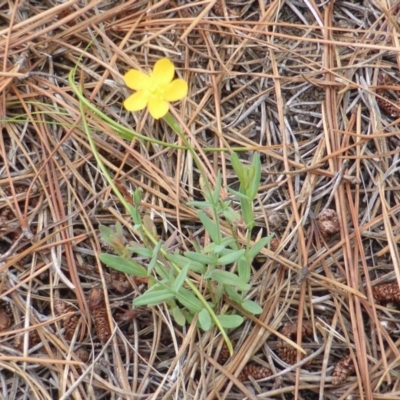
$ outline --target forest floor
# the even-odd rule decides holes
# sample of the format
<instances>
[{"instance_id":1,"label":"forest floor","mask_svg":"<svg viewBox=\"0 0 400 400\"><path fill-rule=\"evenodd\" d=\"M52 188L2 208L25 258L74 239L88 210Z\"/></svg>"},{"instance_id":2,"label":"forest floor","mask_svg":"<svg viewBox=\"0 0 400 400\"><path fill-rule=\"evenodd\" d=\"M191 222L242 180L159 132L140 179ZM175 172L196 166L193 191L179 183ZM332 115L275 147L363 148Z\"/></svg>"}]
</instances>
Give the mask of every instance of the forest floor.
<instances>
[{"instance_id":1,"label":"forest floor","mask_svg":"<svg viewBox=\"0 0 400 400\"><path fill-rule=\"evenodd\" d=\"M1 59L0 214L0 399L341 399L400 399L400 254L400 147L399 2L369 0L328 1L232 0L16 1L0 2ZM219 314L243 315L243 324L226 332L234 349L231 356L220 328L207 324L209 312L189 317L183 303L175 299L146 307L132 304L170 264L170 255L206 254L215 239L191 202L205 200L204 182L215 191L219 201L240 217L236 225L221 216L219 238L231 235L237 249L252 247L271 234L274 238L252 259L249 289L241 294L261 306L262 312L251 314L233 302L227 287L209 279L213 272L202 273L189 269L176 276L173 267L164 279L176 289L192 287ZM133 92L125 86L123 76L132 68L148 74L160 58L168 58L175 64L176 76L188 82L188 96L171 105L171 113L183 131L179 136L164 119L154 120L147 111L127 112L122 103ZM258 154L261 161L261 179L251 210L256 225L246 231L243 204L229 190L239 190L238 175L231 164L234 152L247 167ZM101 253L114 255L116 246L142 249L131 259L151 272L151 279L126 274L108 268L99 257ZM131 194L140 188L141 201L135 204L138 217L160 245L144 241L123 202L131 203ZM121 232L104 240L99 229ZM220 271L236 273L236 260Z\"/></svg>"}]
</instances>

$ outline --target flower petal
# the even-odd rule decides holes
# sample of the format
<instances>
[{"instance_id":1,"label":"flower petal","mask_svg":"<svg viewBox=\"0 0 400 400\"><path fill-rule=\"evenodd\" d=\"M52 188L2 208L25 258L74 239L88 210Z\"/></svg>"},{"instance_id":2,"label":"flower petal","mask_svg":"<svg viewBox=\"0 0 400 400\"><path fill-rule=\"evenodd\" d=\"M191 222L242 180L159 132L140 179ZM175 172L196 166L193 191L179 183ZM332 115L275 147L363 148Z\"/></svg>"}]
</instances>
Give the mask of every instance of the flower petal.
<instances>
[{"instance_id":1,"label":"flower petal","mask_svg":"<svg viewBox=\"0 0 400 400\"><path fill-rule=\"evenodd\" d=\"M147 93L143 91L138 91L126 99L123 104L125 108L129 111L139 111L143 109L147 106L148 102L148 93Z\"/></svg>"},{"instance_id":2,"label":"flower petal","mask_svg":"<svg viewBox=\"0 0 400 400\"><path fill-rule=\"evenodd\" d=\"M160 98L153 98L149 100L148 104L148 108L151 115L154 119L158 119L163 117L168 113L169 109L169 103Z\"/></svg>"},{"instance_id":3,"label":"flower petal","mask_svg":"<svg viewBox=\"0 0 400 400\"><path fill-rule=\"evenodd\" d=\"M175 68L173 63L167 57L162 59L158 60L154 66L153 71L151 77L153 81L153 84L157 86L161 86L169 84L173 80Z\"/></svg>"},{"instance_id":4,"label":"flower petal","mask_svg":"<svg viewBox=\"0 0 400 400\"><path fill-rule=\"evenodd\" d=\"M132 69L133 70L128 71L124 76L124 81L127 87L128 86L130 89L135 90L142 90L149 87L151 83L151 79L150 76L140 71Z\"/></svg>"},{"instance_id":5,"label":"flower petal","mask_svg":"<svg viewBox=\"0 0 400 400\"><path fill-rule=\"evenodd\" d=\"M171 102L183 99L187 94L188 92L188 86L187 82L181 79L175 79L175 80L168 84L165 88L163 92L163 97L165 101Z\"/></svg>"}]
</instances>

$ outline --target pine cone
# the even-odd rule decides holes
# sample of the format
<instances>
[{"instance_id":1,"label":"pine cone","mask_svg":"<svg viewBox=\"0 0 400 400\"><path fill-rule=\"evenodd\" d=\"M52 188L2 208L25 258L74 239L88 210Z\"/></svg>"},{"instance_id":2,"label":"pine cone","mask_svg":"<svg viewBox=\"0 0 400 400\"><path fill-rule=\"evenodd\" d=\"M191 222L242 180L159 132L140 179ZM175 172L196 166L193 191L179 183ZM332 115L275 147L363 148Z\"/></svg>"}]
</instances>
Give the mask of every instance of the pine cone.
<instances>
[{"instance_id":1,"label":"pine cone","mask_svg":"<svg viewBox=\"0 0 400 400\"><path fill-rule=\"evenodd\" d=\"M0 332L6 331L7 329L11 327L12 323L12 319L7 311L7 310L2 307L0 309Z\"/></svg>"},{"instance_id":2,"label":"pine cone","mask_svg":"<svg viewBox=\"0 0 400 400\"><path fill-rule=\"evenodd\" d=\"M213 7L213 10L216 15L222 17L224 16L224 5L222 0L217 0Z\"/></svg>"},{"instance_id":3,"label":"pine cone","mask_svg":"<svg viewBox=\"0 0 400 400\"><path fill-rule=\"evenodd\" d=\"M83 362L86 363L89 359L89 354L87 350L82 347L79 347L75 352L76 356Z\"/></svg>"},{"instance_id":4,"label":"pine cone","mask_svg":"<svg viewBox=\"0 0 400 400\"><path fill-rule=\"evenodd\" d=\"M386 90L382 88L376 90L376 93L381 97L376 97L377 104L384 112L392 117L399 118L400 116L400 111L394 104L400 107L400 100L398 99L394 101L390 101L389 97ZM386 74L381 73L378 78L378 85L390 85L389 79ZM400 91L400 87L399 86L399 90L394 91Z\"/></svg>"},{"instance_id":5,"label":"pine cone","mask_svg":"<svg viewBox=\"0 0 400 400\"><path fill-rule=\"evenodd\" d=\"M88 304L93 317L95 329L100 342L104 343L108 341L111 336L111 331L107 313L105 301L104 297L104 293L99 289L92 289L89 295L89 299Z\"/></svg>"},{"instance_id":6,"label":"pine cone","mask_svg":"<svg viewBox=\"0 0 400 400\"><path fill-rule=\"evenodd\" d=\"M230 355L229 349L228 348L226 344L224 343L221 349L217 360L220 365L226 364L224 363L229 359Z\"/></svg>"},{"instance_id":7,"label":"pine cone","mask_svg":"<svg viewBox=\"0 0 400 400\"><path fill-rule=\"evenodd\" d=\"M41 340L37 330L30 330L28 334L29 336L29 341L28 345L29 349L37 345ZM17 350L22 351L23 349L24 338L24 334L20 334L15 337L14 342L14 346Z\"/></svg>"},{"instance_id":8,"label":"pine cone","mask_svg":"<svg viewBox=\"0 0 400 400\"><path fill-rule=\"evenodd\" d=\"M238 378L241 382L248 380L249 376L252 376L255 380L259 380L268 377L272 375L272 371L268 368L263 366L252 364L247 364L243 369Z\"/></svg>"},{"instance_id":9,"label":"pine cone","mask_svg":"<svg viewBox=\"0 0 400 400\"><path fill-rule=\"evenodd\" d=\"M373 287L372 290L373 296L377 302L383 302L381 303L390 302L400 303L400 290L399 286L397 282L393 282L393 283L384 284L377 286Z\"/></svg>"},{"instance_id":10,"label":"pine cone","mask_svg":"<svg viewBox=\"0 0 400 400\"><path fill-rule=\"evenodd\" d=\"M317 218L319 228L321 233L323 237L328 238L339 232L340 232L340 225L338 217L336 211L332 209L323 209Z\"/></svg>"},{"instance_id":11,"label":"pine cone","mask_svg":"<svg viewBox=\"0 0 400 400\"><path fill-rule=\"evenodd\" d=\"M125 274L121 272L114 270L112 270L110 275L111 279L111 283L112 287L118 291L118 292L123 293L127 292L131 287L131 285L128 280Z\"/></svg>"},{"instance_id":12,"label":"pine cone","mask_svg":"<svg viewBox=\"0 0 400 400\"><path fill-rule=\"evenodd\" d=\"M297 360L297 351L294 347L287 343L282 340L279 340L277 346L277 351L280 358L285 362L289 364L294 364ZM294 341L296 340L297 330L298 323L288 323L281 328L280 333L286 337ZM313 331L311 321L303 321L302 328L302 338L312 335Z\"/></svg>"},{"instance_id":13,"label":"pine cone","mask_svg":"<svg viewBox=\"0 0 400 400\"><path fill-rule=\"evenodd\" d=\"M332 377L332 383L333 385L337 385L341 384L345 382L349 376L355 372L355 366L352 358L351 355L350 355L343 358L336 364Z\"/></svg>"},{"instance_id":14,"label":"pine cone","mask_svg":"<svg viewBox=\"0 0 400 400\"><path fill-rule=\"evenodd\" d=\"M67 340L71 340L74 334L76 328L79 322L79 317L75 314L68 316L63 319L63 326L65 330L65 337ZM57 315L61 316L68 313L76 311L72 306L60 299L56 299L54 304L54 308Z\"/></svg>"}]
</instances>

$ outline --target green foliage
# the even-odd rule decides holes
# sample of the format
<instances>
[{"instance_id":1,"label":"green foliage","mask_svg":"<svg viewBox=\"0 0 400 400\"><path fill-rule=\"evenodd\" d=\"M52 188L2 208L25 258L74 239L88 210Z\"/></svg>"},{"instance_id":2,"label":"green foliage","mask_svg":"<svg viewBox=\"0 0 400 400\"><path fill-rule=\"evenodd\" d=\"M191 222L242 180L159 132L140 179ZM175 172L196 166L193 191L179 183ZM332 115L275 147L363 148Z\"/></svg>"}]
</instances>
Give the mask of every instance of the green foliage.
<instances>
[{"instance_id":1,"label":"green foliage","mask_svg":"<svg viewBox=\"0 0 400 400\"><path fill-rule=\"evenodd\" d=\"M226 307L226 298L242 307L247 312L258 316L262 311L260 305L246 298L246 294L251 288L252 261L269 242L271 237L264 237L251 246L251 229L255 226L253 204L256 198L261 178L261 165L259 155L255 155L250 166L243 165L236 154L232 154L232 164L239 180L239 190L227 189L240 202L240 211L234 210L231 200L221 200L222 177L219 173L213 190L208 182L200 181L205 201L195 201L187 204L195 209L199 220L211 240L203 249L197 242L193 241L192 251L187 251L182 254L168 250L157 236L156 230L150 218L141 216L139 210L141 199L140 191L136 190L133 195L133 205L127 206L134 224L132 228L141 239L141 243L127 243L122 227L118 222L114 230L103 226L99 227L102 239L114 249L115 255L101 254L100 258L103 263L112 268L135 276L149 278L149 286L146 292L134 299L133 304L137 306L154 306L164 302L177 324L181 326L192 321L197 317L197 326L206 331L216 325L220 330L235 328L242 324L243 316L235 314L235 309ZM238 225L245 229L247 245L243 245L238 239ZM196 282L203 282L201 287L196 287ZM223 308L225 314L219 314Z\"/></svg>"}]
</instances>

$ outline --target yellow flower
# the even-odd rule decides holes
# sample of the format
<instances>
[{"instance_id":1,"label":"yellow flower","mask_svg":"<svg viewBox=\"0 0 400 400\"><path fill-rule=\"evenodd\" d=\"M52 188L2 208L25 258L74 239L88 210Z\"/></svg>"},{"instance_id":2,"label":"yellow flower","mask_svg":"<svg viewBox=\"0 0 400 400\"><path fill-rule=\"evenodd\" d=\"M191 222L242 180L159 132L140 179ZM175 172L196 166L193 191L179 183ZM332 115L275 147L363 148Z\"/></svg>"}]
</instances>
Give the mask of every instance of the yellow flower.
<instances>
[{"instance_id":1,"label":"yellow flower","mask_svg":"<svg viewBox=\"0 0 400 400\"><path fill-rule=\"evenodd\" d=\"M174 74L174 64L168 58L164 58L157 61L154 66L153 71L147 74L137 70L131 70L126 73L124 77L125 84L131 89L136 90L136 92L124 101L124 107L129 111L139 111L147 107L152 117L158 119L163 117L169 112L169 103L175 101L183 99L187 95L188 89L187 83L181 79L177 79L173 80Z\"/></svg>"}]
</instances>

